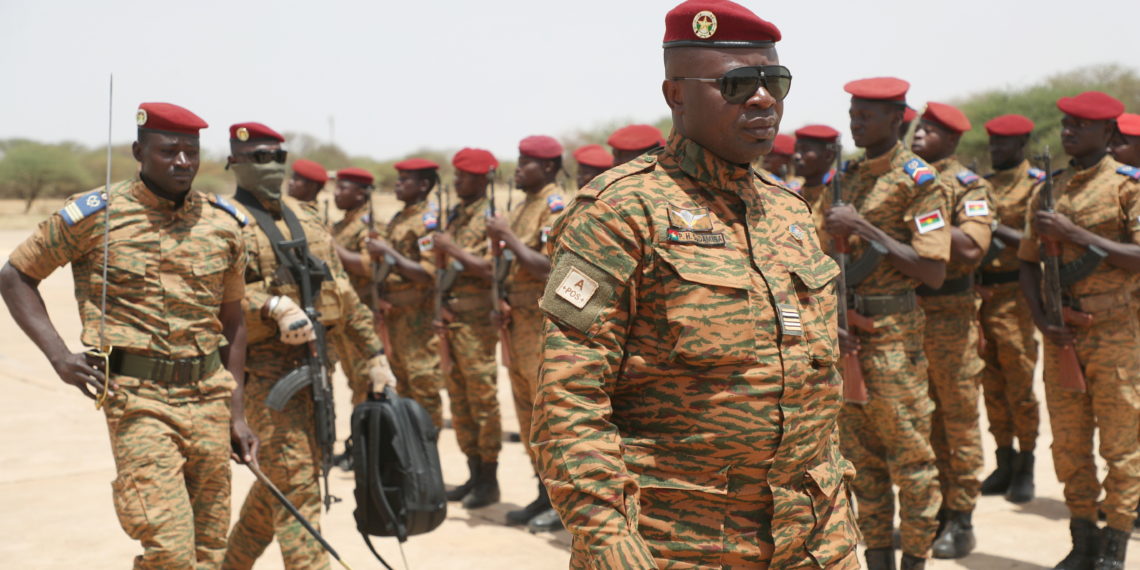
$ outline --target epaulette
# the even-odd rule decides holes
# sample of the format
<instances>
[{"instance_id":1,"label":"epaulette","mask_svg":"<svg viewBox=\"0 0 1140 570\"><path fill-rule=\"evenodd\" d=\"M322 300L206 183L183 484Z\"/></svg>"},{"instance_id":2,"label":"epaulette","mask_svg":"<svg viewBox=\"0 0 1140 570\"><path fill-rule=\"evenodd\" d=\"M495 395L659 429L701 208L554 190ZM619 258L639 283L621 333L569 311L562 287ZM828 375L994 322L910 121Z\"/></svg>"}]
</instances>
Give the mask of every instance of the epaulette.
<instances>
[{"instance_id":1,"label":"epaulette","mask_svg":"<svg viewBox=\"0 0 1140 570\"><path fill-rule=\"evenodd\" d=\"M836 169L831 169L824 175L822 180L822 184L826 185L830 183L836 174Z\"/></svg>"},{"instance_id":2,"label":"epaulette","mask_svg":"<svg viewBox=\"0 0 1140 570\"><path fill-rule=\"evenodd\" d=\"M854 168L858 168L858 163L850 159L845 160L841 163L840 170L841 173L846 173Z\"/></svg>"},{"instance_id":3,"label":"epaulette","mask_svg":"<svg viewBox=\"0 0 1140 570\"><path fill-rule=\"evenodd\" d=\"M787 184L783 178L776 174L766 170L764 170L764 173L771 177L772 180L783 186L787 186Z\"/></svg>"},{"instance_id":4,"label":"epaulette","mask_svg":"<svg viewBox=\"0 0 1140 570\"><path fill-rule=\"evenodd\" d=\"M1034 167L1030 167L1027 171L1028 176L1035 179L1039 181L1043 181L1046 177L1046 173L1042 170Z\"/></svg>"},{"instance_id":5,"label":"epaulette","mask_svg":"<svg viewBox=\"0 0 1140 570\"><path fill-rule=\"evenodd\" d=\"M911 177L916 184L921 185L935 179L936 176L934 170L926 163L922 159L915 157L907 161L903 167L904 172Z\"/></svg>"},{"instance_id":6,"label":"epaulette","mask_svg":"<svg viewBox=\"0 0 1140 570\"><path fill-rule=\"evenodd\" d=\"M969 169L965 169L960 171L956 176L960 183L966 186L968 186L976 182L980 179L978 175Z\"/></svg>"},{"instance_id":7,"label":"epaulette","mask_svg":"<svg viewBox=\"0 0 1140 570\"><path fill-rule=\"evenodd\" d=\"M1116 170L1117 173L1128 177L1134 180L1140 180L1140 169L1132 166L1127 165L1123 165Z\"/></svg>"},{"instance_id":8,"label":"epaulette","mask_svg":"<svg viewBox=\"0 0 1140 570\"><path fill-rule=\"evenodd\" d=\"M437 209L433 208L429 208L422 216L423 223L426 230L433 231L437 230L439 227L439 218Z\"/></svg>"},{"instance_id":9,"label":"epaulette","mask_svg":"<svg viewBox=\"0 0 1140 570\"><path fill-rule=\"evenodd\" d=\"M803 184L802 181L796 180L785 184L790 189L799 192L802 188Z\"/></svg>"},{"instance_id":10,"label":"epaulette","mask_svg":"<svg viewBox=\"0 0 1140 570\"><path fill-rule=\"evenodd\" d=\"M231 203L215 193L212 193L207 196L207 201L212 205L224 211L230 215L238 222L241 227L245 227L248 223L248 218Z\"/></svg>"},{"instance_id":11,"label":"epaulette","mask_svg":"<svg viewBox=\"0 0 1140 570\"><path fill-rule=\"evenodd\" d=\"M91 214L98 212L106 208L108 204L107 195L101 188L80 196L75 200L65 206L59 213L68 226L72 226Z\"/></svg>"},{"instance_id":12,"label":"epaulette","mask_svg":"<svg viewBox=\"0 0 1140 570\"><path fill-rule=\"evenodd\" d=\"M628 162L605 171L597 176L579 192L575 201L590 200L597 199L602 192L620 180L633 175L653 170L657 165L658 158L657 154L646 153Z\"/></svg>"},{"instance_id":13,"label":"epaulette","mask_svg":"<svg viewBox=\"0 0 1140 570\"><path fill-rule=\"evenodd\" d=\"M549 208L552 213L556 213L560 212L565 208L565 204L563 199L560 194L553 194L547 197L547 203Z\"/></svg>"}]
</instances>

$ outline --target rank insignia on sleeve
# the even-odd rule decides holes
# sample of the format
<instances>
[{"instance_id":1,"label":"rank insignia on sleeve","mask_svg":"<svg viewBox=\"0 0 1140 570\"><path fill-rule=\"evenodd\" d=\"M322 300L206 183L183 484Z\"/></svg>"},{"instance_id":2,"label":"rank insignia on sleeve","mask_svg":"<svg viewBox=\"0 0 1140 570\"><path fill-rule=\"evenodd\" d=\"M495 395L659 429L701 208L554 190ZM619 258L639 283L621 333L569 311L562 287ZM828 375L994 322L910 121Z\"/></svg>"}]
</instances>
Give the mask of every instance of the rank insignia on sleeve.
<instances>
[{"instance_id":1,"label":"rank insignia on sleeve","mask_svg":"<svg viewBox=\"0 0 1140 570\"><path fill-rule=\"evenodd\" d=\"M707 208L701 208L687 209L670 206L668 210L668 215L670 227L682 230L687 230L695 232L708 232L713 230L712 224Z\"/></svg>"},{"instance_id":2,"label":"rank insignia on sleeve","mask_svg":"<svg viewBox=\"0 0 1140 570\"><path fill-rule=\"evenodd\" d=\"M985 200L970 200L965 202L965 216L985 216L990 214L990 210L988 204Z\"/></svg>"},{"instance_id":3,"label":"rank insignia on sleeve","mask_svg":"<svg viewBox=\"0 0 1140 570\"><path fill-rule=\"evenodd\" d=\"M68 226L73 226L87 216L102 210L107 204L107 194L100 190L96 190L79 197L59 211L59 213Z\"/></svg>"},{"instance_id":4,"label":"rank insignia on sleeve","mask_svg":"<svg viewBox=\"0 0 1140 570\"><path fill-rule=\"evenodd\" d=\"M1042 170L1034 167L1030 167L1027 172L1028 176L1035 179L1039 181L1043 181L1046 177L1046 173Z\"/></svg>"},{"instance_id":5,"label":"rank insignia on sleeve","mask_svg":"<svg viewBox=\"0 0 1140 570\"><path fill-rule=\"evenodd\" d=\"M686 230L679 230L675 228L668 228L666 236L669 242L684 244L693 244L705 246L725 247L726 242L724 235L718 232L698 232Z\"/></svg>"},{"instance_id":6,"label":"rank insignia on sleeve","mask_svg":"<svg viewBox=\"0 0 1140 570\"><path fill-rule=\"evenodd\" d=\"M915 222L919 233L922 234L945 227L945 220L939 208L935 210L915 217Z\"/></svg>"},{"instance_id":7,"label":"rank insignia on sleeve","mask_svg":"<svg viewBox=\"0 0 1140 570\"><path fill-rule=\"evenodd\" d=\"M540 243L545 244L549 241L549 237L552 226L546 226L541 228L540 233Z\"/></svg>"},{"instance_id":8,"label":"rank insignia on sleeve","mask_svg":"<svg viewBox=\"0 0 1140 570\"><path fill-rule=\"evenodd\" d=\"M439 226L438 213L435 209L430 209L423 214L423 221L425 228L430 231L437 230Z\"/></svg>"},{"instance_id":9,"label":"rank insignia on sleeve","mask_svg":"<svg viewBox=\"0 0 1140 570\"><path fill-rule=\"evenodd\" d=\"M968 169L962 171L957 174L957 178L962 184L967 186L979 180L979 176L972 171Z\"/></svg>"},{"instance_id":10,"label":"rank insignia on sleeve","mask_svg":"<svg viewBox=\"0 0 1140 570\"><path fill-rule=\"evenodd\" d=\"M555 194L547 197L547 203L549 208L552 213L556 213L560 212L565 208L565 204L561 195Z\"/></svg>"},{"instance_id":11,"label":"rank insignia on sleeve","mask_svg":"<svg viewBox=\"0 0 1140 570\"><path fill-rule=\"evenodd\" d=\"M904 171L913 179L915 183L921 185L934 179L935 175L933 169L920 159L914 158L907 162L904 166Z\"/></svg>"},{"instance_id":12,"label":"rank insignia on sleeve","mask_svg":"<svg viewBox=\"0 0 1140 570\"><path fill-rule=\"evenodd\" d=\"M1132 166L1125 165L1118 168L1116 172L1120 174L1124 175L1135 180L1140 180L1140 169Z\"/></svg>"},{"instance_id":13,"label":"rank insignia on sleeve","mask_svg":"<svg viewBox=\"0 0 1140 570\"><path fill-rule=\"evenodd\" d=\"M783 335L796 336L803 336L804 333L800 314L798 310L795 306L790 304L777 303L777 314Z\"/></svg>"},{"instance_id":14,"label":"rank insignia on sleeve","mask_svg":"<svg viewBox=\"0 0 1140 570\"><path fill-rule=\"evenodd\" d=\"M418 246L421 253L424 253L432 251L434 242L433 235L427 235L418 239Z\"/></svg>"},{"instance_id":15,"label":"rank insignia on sleeve","mask_svg":"<svg viewBox=\"0 0 1140 570\"><path fill-rule=\"evenodd\" d=\"M568 273L558 286L556 290L557 295L579 309L583 309L598 289L598 282L576 268L571 267Z\"/></svg>"},{"instance_id":16,"label":"rank insignia on sleeve","mask_svg":"<svg viewBox=\"0 0 1140 570\"><path fill-rule=\"evenodd\" d=\"M805 236L804 230L797 224L791 224L788 229L791 234L797 241L802 242Z\"/></svg>"}]
</instances>

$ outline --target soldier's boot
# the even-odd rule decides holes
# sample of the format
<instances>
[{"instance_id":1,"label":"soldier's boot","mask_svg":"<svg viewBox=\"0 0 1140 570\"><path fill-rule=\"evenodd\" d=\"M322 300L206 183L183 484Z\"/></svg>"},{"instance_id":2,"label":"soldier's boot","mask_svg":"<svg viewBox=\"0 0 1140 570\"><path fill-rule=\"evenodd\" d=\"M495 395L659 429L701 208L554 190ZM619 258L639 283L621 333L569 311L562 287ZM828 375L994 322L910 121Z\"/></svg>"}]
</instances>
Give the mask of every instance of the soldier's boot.
<instances>
[{"instance_id":1,"label":"soldier's boot","mask_svg":"<svg viewBox=\"0 0 1140 570\"><path fill-rule=\"evenodd\" d=\"M470 493L474 485L479 470L480 460L478 456L468 456L467 463L469 470L469 477L467 481L455 488L446 492L447 501L461 501Z\"/></svg>"},{"instance_id":2,"label":"soldier's boot","mask_svg":"<svg viewBox=\"0 0 1140 570\"><path fill-rule=\"evenodd\" d=\"M506 515L507 523L513 525L521 525L526 524L532 519L541 513L551 509L551 504L545 487L540 481L538 484L538 497L533 501L521 509L509 511Z\"/></svg>"},{"instance_id":3,"label":"soldier's boot","mask_svg":"<svg viewBox=\"0 0 1140 570\"><path fill-rule=\"evenodd\" d=\"M906 553L904 553L901 562L901 570L924 570L926 559L922 558Z\"/></svg>"},{"instance_id":4,"label":"soldier's boot","mask_svg":"<svg viewBox=\"0 0 1140 570\"><path fill-rule=\"evenodd\" d=\"M1035 459L1033 451L1020 451L1014 459L1012 468L1013 472L1010 484L1005 496L1006 500L1015 503L1023 503L1031 501L1035 497L1034 468Z\"/></svg>"},{"instance_id":5,"label":"soldier's boot","mask_svg":"<svg viewBox=\"0 0 1140 570\"><path fill-rule=\"evenodd\" d=\"M946 523L941 533L936 537L932 547L933 557L939 559L955 559L965 557L976 547L976 539L973 531L971 511L957 511L947 509Z\"/></svg>"},{"instance_id":6,"label":"soldier's boot","mask_svg":"<svg viewBox=\"0 0 1140 570\"><path fill-rule=\"evenodd\" d=\"M1123 570L1126 552L1131 533L1110 528L1104 528L1101 532L1098 556L1093 566L1093 570Z\"/></svg>"},{"instance_id":7,"label":"soldier's boot","mask_svg":"<svg viewBox=\"0 0 1140 570\"><path fill-rule=\"evenodd\" d=\"M996 469L989 475L984 480L981 485L981 495L997 495L1006 493L1010 485L1013 474L1013 462L1016 452L1012 446L1000 447L995 451L997 463Z\"/></svg>"},{"instance_id":8,"label":"soldier's boot","mask_svg":"<svg viewBox=\"0 0 1140 570\"><path fill-rule=\"evenodd\" d=\"M497 478L497 472L498 462L484 462L478 468L475 482L471 490L463 500L462 504L464 508L470 509L481 508L499 502L501 497L501 493Z\"/></svg>"},{"instance_id":9,"label":"soldier's boot","mask_svg":"<svg viewBox=\"0 0 1140 570\"><path fill-rule=\"evenodd\" d=\"M1092 570L1098 547L1098 535L1096 523L1090 519L1071 519L1070 528L1073 545L1072 551L1054 567L1054 570Z\"/></svg>"},{"instance_id":10,"label":"soldier's boot","mask_svg":"<svg viewBox=\"0 0 1140 570\"><path fill-rule=\"evenodd\" d=\"M563 528L563 524L557 512L551 508L537 515L529 521L527 525L528 529L531 533L544 532L551 532Z\"/></svg>"},{"instance_id":11,"label":"soldier's boot","mask_svg":"<svg viewBox=\"0 0 1140 570\"><path fill-rule=\"evenodd\" d=\"M353 446L351 436L345 440L343 453L333 457L333 463L342 470L349 471L353 470L354 461Z\"/></svg>"},{"instance_id":12,"label":"soldier's boot","mask_svg":"<svg viewBox=\"0 0 1140 570\"><path fill-rule=\"evenodd\" d=\"M865 551L866 566L867 570L896 570L894 547L880 547L878 548L870 548Z\"/></svg>"}]
</instances>

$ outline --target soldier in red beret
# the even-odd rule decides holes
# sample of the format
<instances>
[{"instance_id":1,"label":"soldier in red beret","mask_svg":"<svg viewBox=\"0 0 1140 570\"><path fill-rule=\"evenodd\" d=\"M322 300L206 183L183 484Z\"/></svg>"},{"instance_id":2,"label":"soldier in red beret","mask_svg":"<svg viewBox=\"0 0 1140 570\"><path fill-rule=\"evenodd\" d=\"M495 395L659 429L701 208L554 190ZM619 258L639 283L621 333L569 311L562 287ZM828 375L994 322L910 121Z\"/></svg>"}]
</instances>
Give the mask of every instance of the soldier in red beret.
<instances>
[{"instance_id":1,"label":"soldier in red beret","mask_svg":"<svg viewBox=\"0 0 1140 570\"><path fill-rule=\"evenodd\" d=\"M974 286L974 273L990 245L994 220L991 187L987 181L961 164L955 155L961 135L972 128L968 118L957 108L937 102L929 102L914 133L911 149L935 168L948 197L951 254L942 286L937 288L922 285L917 288L925 315L924 351L929 363L928 374L936 409L930 439L936 455L943 500L940 514L941 530L931 547L934 558L961 558L970 553L976 545L971 516L980 490L980 474L983 464L978 406L980 377L984 364L978 352L980 333L977 317L978 298Z\"/></svg>"},{"instance_id":2,"label":"soldier in red beret","mask_svg":"<svg viewBox=\"0 0 1140 570\"><path fill-rule=\"evenodd\" d=\"M295 199L308 211L314 215L318 215L317 200L318 195L328 181L328 174L326 169L317 162L304 159L297 159L292 166L293 174L288 183L288 195ZM327 212L325 218L327 224Z\"/></svg>"},{"instance_id":3,"label":"soldier in red beret","mask_svg":"<svg viewBox=\"0 0 1140 570\"><path fill-rule=\"evenodd\" d=\"M216 568L222 563L230 514L231 479L230 458L242 463L256 460L259 441L247 424L242 406L246 329L241 310L246 262L240 226L246 221L227 200L191 189L199 164L199 131L208 124L190 111L168 103L142 103L137 112L138 136L131 150L140 167L136 177L69 198L67 206L41 223L30 238L18 245L0 272L0 292L13 318L48 359L61 380L95 401L106 417L117 478L111 483L114 506L123 530L145 550L132 561L137 569ZM81 342L93 349L72 353L52 323L38 287L55 270L70 263L83 327Z\"/></svg>"},{"instance_id":4,"label":"soldier in red beret","mask_svg":"<svg viewBox=\"0 0 1140 570\"><path fill-rule=\"evenodd\" d=\"M781 31L743 6L726 0L687 0L665 15L663 94L675 125L664 148L609 170L591 182L554 226L550 273L540 305L546 317L542 363L531 436L534 458L552 502L573 539L570 567L606 569L693 568L858 568L856 527L846 488L853 469L838 451L836 419L841 403L839 376L835 368L835 298L830 285L839 268L820 250L806 201L750 165L772 150L793 76L776 54Z\"/></svg>"},{"instance_id":5,"label":"soldier in red beret","mask_svg":"<svg viewBox=\"0 0 1140 570\"><path fill-rule=\"evenodd\" d=\"M1110 144L1110 150L1115 160L1129 166L1140 168L1140 115L1131 113L1123 113L1117 120L1117 130Z\"/></svg>"},{"instance_id":6,"label":"soldier in red beret","mask_svg":"<svg viewBox=\"0 0 1140 570\"><path fill-rule=\"evenodd\" d=\"M764 156L762 163L763 170L778 181L793 190L797 191L803 186L803 180L795 175L794 164L794 157L796 145L796 140L793 136L781 133L776 136L771 152Z\"/></svg>"},{"instance_id":7,"label":"soldier in red beret","mask_svg":"<svg viewBox=\"0 0 1140 570\"><path fill-rule=\"evenodd\" d=\"M606 141L613 148L614 166L623 164L643 154L664 146L665 140L660 130L651 125L639 124L625 126L614 131Z\"/></svg>"},{"instance_id":8,"label":"soldier in red beret","mask_svg":"<svg viewBox=\"0 0 1140 570\"><path fill-rule=\"evenodd\" d=\"M986 412L990 431L995 438L997 467L981 482L982 495L1004 494L1008 500L1019 503L1031 500L1034 495L1034 454L1039 427L1039 405L1033 389L1033 376L1038 352L1033 323L1018 283L1019 273L1018 248L1022 237L1029 197L1045 176L1044 172L1032 167L1025 157L1025 150L1035 124L1025 116L1010 114L993 118L984 124L989 138L989 153L995 172L986 177L992 186L995 220L991 245L977 273L977 289L983 293L980 317L984 339L983 359L985 363L982 379Z\"/></svg>"},{"instance_id":9,"label":"soldier in red beret","mask_svg":"<svg viewBox=\"0 0 1140 570\"><path fill-rule=\"evenodd\" d=\"M824 214L831 201L830 184L836 172L834 167L839 149L838 144L840 132L826 125L808 125L795 131L795 150L794 159L796 171L802 176L803 182L798 191L812 207L813 221L821 244L829 243L831 239L825 228Z\"/></svg>"},{"instance_id":10,"label":"soldier in red beret","mask_svg":"<svg viewBox=\"0 0 1140 570\"><path fill-rule=\"evenodd\" d=\"M1063 112L1061 142L1071 160L1064 171L1053 177L1054 209L1042 210L1040 191L1030 201L1030 214L1018 253L1021 264L1020 282L1035 323L1046 339L1044 373L1045 393L1053 436L1052 454L1058 479L1063 483L1065 500L1071 515L1072 550L1057 568L1122 569L1140 495L1140 393L1140 329L1134 295L1140 269L1140 180L1135 168L1122 165L1107 154L1107 146L1116 128L1115 119L1125 111L1122 102L1104 93L1092 91L1058 99L1057 106ZM1053 240L1060 250L1062 298L1069 311L1064 325L1048 322L1042 300L1042 243L1046 240ZM1072 351L1084 375L1083 392L1079 377L1062 377L1061 360L1065 351ZM1102 484L1093 456L1093 439L1099 429L1100 453L1108 468ZM1097 500L1104 491L1101 507L1107 515L1107 527L1098 532L1096 518Z\"/></svg>"},{"instance_id":11,"label":"soldier in red beret","mask_svg":"<svg viewBox=\"0 0 1140 570\"><path fill-rule=\"evenodd\" d=\"M593 179L614 165L614 158L602 145L592 144L580 147L573 152L573 156L577 162L578 167L576 181L579 188L583 188Z\"/></svg>"},{"instance_id":12,"label":"soldier in red beret","mask_svg":"<svg viewBox=\"0 0 1140 570\"><path fill-rule=\"evenodd\" d=\"M855 464L857 474L853 486L858 502L859 525L867 544L866 558L868 570L895 568L892 540L895 499L892 483L898 486L903 569L922 568L938 527L937 516L941 501L934 454L929 437L934 406L930 394L923 345L925 319L914 292L920 284L936 290L945 281L951 238L945 192L933 168L902 145L898 134L906 106L907 82L897 78L881 77L848 82L843 89L852 95L849 112L851 133L856 145L865 149L865 156L849 164L843 177L843 205L833 205L826 214L827 232L847 241L852 259L846 283L849 307L868 320L860 327L858 318L847 321L852 330L839 330L840 346L844 353L856 353L869 397L866 402L850 401L842 408L839 421L844 455Z\"/></svg>"}]
</instances>

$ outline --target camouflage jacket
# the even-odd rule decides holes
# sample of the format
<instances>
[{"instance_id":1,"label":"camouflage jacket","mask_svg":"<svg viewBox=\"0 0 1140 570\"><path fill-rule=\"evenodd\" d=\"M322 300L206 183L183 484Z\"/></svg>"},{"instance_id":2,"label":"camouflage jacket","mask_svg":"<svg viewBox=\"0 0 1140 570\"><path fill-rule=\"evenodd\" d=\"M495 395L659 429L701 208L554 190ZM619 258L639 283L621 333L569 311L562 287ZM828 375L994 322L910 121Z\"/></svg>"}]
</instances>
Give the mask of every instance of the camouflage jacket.
<instances>
[{"instance_id":1,"label":"camouflage jacket","mask_svg":"<svg viewBox=\"0 0 1140 570\"><path fill-rule=\"evenodd\" d=\"M993 214L992 187L988 181L967 168L952 156L939 161L933 165L939 173L939 180L947 193L948 210L950 214L950 223L968 236L985 252L991 243ZM960 278L973 272L977 267L960 261L950 261L947 265L946 280Z\"/></svg>"},{"instance_id":2,"label":"camouflage jacket","mask_svg":"<svg viewBox=\"0 0 1140 570\"><path fill-rule=\"evenodd\" d=\"M434 272L434 258L430 253L432 249L431 234L439 228L439 217L438 204L425 200L406 206L394 215L387 225L382 235L391 246L401 255L420 264L427 271ZM385 281L385 291L399 291L427 286L416 283L406 278L397 271L391 271Z\"/></svg>"},{"instance_id":3,"label":"camouflage jacket","mask_svg":"<svg viewBox=\"0 0 1140 570\"><path fill-rule=\"evenodd\" d=\"M1031 167L1027 159L1014 168L995 172L987 178L993 187L992 196L994 201L997 220L1002 224L1019 231L1024 229L1029 198L1034 189L1045 177L1045 173L1039 169ZM982 268L983 271L1000 272L1019 270L1019 263L1016 246L1012 244L1007 247L987 266Z\"/></svg>"},{"instance_id":4,"label":"camouflage jacket","mask_svg":"<svg viewBox=\"0 0 1140 570\"><path fill-rule=\"evenodd\" d=\"M336 244L350 251L357 253L364 251L364 241L368 233L368 209L366 205L344 213L343 218L332 226L331 234ZM372 280L368 277L349 273L348 278L357 295L363 299L369 298L371 294L368 288Z\"/></svg>"},{"instance_id":5,"label":"camouflage jacket","mask_svg":"<svg viewBox=\"0 0 1140 570\"><path fill-rule=\"evenodd\" d=\"M455 204L449 213L446 231L452 235L457 246L469 252L475 256L490 260L490 251L486 228L486 222L490 204L489 197L483 197L469 204ZM461 271L448 292L451 297L464 297L476 295L484 295L490 304L490 280L467 272Z\"/></svg>"},{"instance_id":6,"label":"camouflage jacket","mask_svg":"<svg viewBox=\"0 0 1140 570\"><path fill-rule=\"evenodd\" d=\"M775 544L772 567L787 567L819 557L821 564L853 552L856 533L848 513L818 523L812 512L818 498L842 492L852 469L835 444L837 414L842 402L836 362L836 300L830 286L839 269L820 249L805 201L754 171L721 160L695 143L674 133L660 155L647 154L594 178L557 224L551 274L541 305L548 318L532 435L537 467L568 530L588 547L591 565L604 568L652 566L652 554L639 530L639 510L646 501L663 501L670 489L691 492L695 502L676 506L676 524L720 528L726 507L756 508L765 499L775 506L758 520L761 541ZM834 532L847 532L850 539L830 540Z\"/></svg>"},{"instance_id":7,"label":"camouflage jacket","mask_svg":"<svg viewBox=\"0 0 1140 570\"><path fill-rule=\"evenodd\" d=\"M511 229L527 247L545 254L546 247L553 224L565 207L565 201L560 187L554 184L550 184L537 192L526 196L525 200L510 212L509 217ZM509 291L541 290L545 284L545 280L533 276L518 263L513 262L506 280Z\"/></svg>"}]
</instances>

